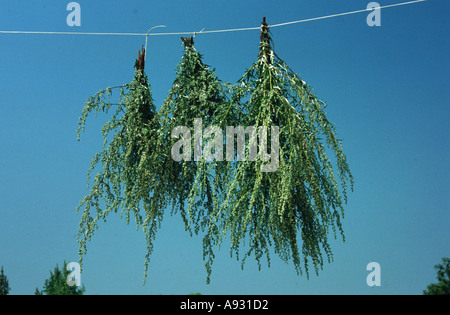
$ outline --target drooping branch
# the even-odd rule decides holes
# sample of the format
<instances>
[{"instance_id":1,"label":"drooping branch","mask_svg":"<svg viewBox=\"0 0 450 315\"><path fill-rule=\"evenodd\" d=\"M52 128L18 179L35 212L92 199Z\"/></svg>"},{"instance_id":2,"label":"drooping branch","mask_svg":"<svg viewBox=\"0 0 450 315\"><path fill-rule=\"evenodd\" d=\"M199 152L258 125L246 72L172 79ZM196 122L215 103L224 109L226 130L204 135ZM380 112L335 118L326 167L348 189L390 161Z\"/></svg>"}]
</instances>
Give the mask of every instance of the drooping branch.
<instances>
[{"instance_id":1,"label":"drooping branch","mask_svg":"<svg viewBox=\"0 0 450 315\"><path fill-rule=\"evenodd\" d=\"M226 197L222 205L222 212L228 213L222 222L221 229L231 232L232 250L239 258L240 246L249 238L249 247L241 263L250 255L254 255L259 265L263 254L270 263L270 246L285 261L292 260L297 271L301 273L303 268L308 273L308 264L311 259L316 272L323 266L323 250L330 262L332 255L328 240L328 228L337 229L343 234L340 218L343 211L343 203L338 183L334 175L333 166L326 154L325 146L321 140L324 136L336 156L342 191L345 201L347 181L353 184L353 180L340 144L335 135L334 127L328 122L322 108L323 102L316 97L312 89L291 70L273 51L268 25L264 18L261 28L259 58L239 81L235 94L246 114L240 123L245 126L266 127L275 126L279 128L279 154L271 158L279 158L279 165L275 172L261 172L261 166L265 163L260 159L236 163L226 189Z\"/></svg>"},{"instance_id":2,"label":"drooping branch","mask_svg":"<svg viewBox=\"0 0 450 315\"><path fill-rule=\"evenodd\" d=\"M151 158L154 154L155 131L159 128L155 120L156 112L151 95L150 86L144 71L144 58L145 52L143 48L142 53L138 51L138 58L135 63L136 67L134 79L121 87L118 102L111 102L112 88L101 91L87 100L79 124L78 134L83 131L87 116L93 112L103 112L107 114L113 103L118 105L111 118L102 128L104 143L102 150L93 157L88 173L88 184L93 171L99 171L94 179L89 192L80 203L76 211L83 210L78 236L80 263L86 251L86 242L90 240L100 220L106 220L107 215L112 212L116 212L121 209L128 223L133 214L137 227L142 226L144 221L141 211L143 207L146 212L146 219L150 215L147 210L152 208L153 202L151 198L152 177ZM151 218L160 220L160 215L155 215ZM103 98L107 95L106 102ZM95 211L91 212L92 207Z\"/></svg>"}]
</instances>

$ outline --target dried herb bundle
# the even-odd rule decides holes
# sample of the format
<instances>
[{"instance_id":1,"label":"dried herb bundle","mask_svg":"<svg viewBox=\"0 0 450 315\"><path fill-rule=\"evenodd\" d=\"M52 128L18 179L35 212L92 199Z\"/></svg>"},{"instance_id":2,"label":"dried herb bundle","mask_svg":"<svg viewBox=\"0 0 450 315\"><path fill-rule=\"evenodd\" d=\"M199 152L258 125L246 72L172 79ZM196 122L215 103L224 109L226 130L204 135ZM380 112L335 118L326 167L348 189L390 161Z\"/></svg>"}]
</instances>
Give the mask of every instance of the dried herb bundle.
<instances>
[{"instance_id":1,"label":"dried herb bundle","mask_svg":"<svg viewBox=\"0 0 450 315\"><path fill-rule=\"evenodd\" d=\"M134 216L138 227L143 224L143 218L141 214L141 208L148 209L154 208L151 198L152 171L150 157L155 155L156 137L156 132L159 128L148 79L144 72L144 58L145 52L142 48L142 53L138 51L138 58L135 65L136 69L133 81L128 84L113 88L106 88L87 100L79 122L78 139L84 130L86 120L88 115L93 112L96 114L101 111L108 113L114 107L114 112L111 118L102 128L102 133L104 140L103 150L93 157L88 174L88 188L89 186L90 176L101 164L102 168L95 177L89 194L84 197L77 209L84 208L78 235L78 241L80 245L80 262L86 251L86 242L91 239L99 220L106 220L106 216L121 209L121 216L125 212L127 223L129 223L131 212ZM113 103L111 99L113 89L120 89L119 103Z\"/></svg>"},{"instance_id":2,"label":"dried herb bundle","mask_svg":"<svg viewBox=\"0 0 450 315\"><path fill-rule=\"evenodd\" d=\"M240 248L248 238L248 250L242 260L242 267L247 257L254 254L259 266L261 258L265 255L270 266L270 250L272 246L277 254L285 261L292 260L298 273L302 272L302 256L304 268L308 274L308 262L311 258L316 271L323 266L322 248L330 261L332 253L327 238L331 226L336 238L336 228L343 234L341 223L343 212L343 203L347 201L346 196L347 182L354 183L340 142L336 137L335 128L327 119L323 110L325 104L315 96L314 91L289 68L274 52L268 26L263 20L259 57L240 80L233 99L241 106L241 112L245 113L240 124L245 126L266 127L274 137L271 125L279 128L278 148L279 164L275 172L261 172L261 166L267 164L260 153L256 162L248 158L241 162L233 164L233 174L227 184L225 200L222 205L222 212L227 213L225 219L221 218L220 230L230 232L232 249L239 259ZM326 139L326 143L336 156L339 182L335 177L331 161L327 158L326 149L321 139ZM266 152L271 153L270 143Z\"/></svg>"},{"instance_id":3,"label":"dried herb bundle","mask_svg":"<svg viewBox=\"0 0 450 315\"><path fill-rule=\"evenodd\" d=\"M211 272L211 266L214 255L212 249L214 241L209 237L210 233L217 235L217 229L210 219L214 214L214 209L218 209L223 192L224 185L229 167L227 163L209 159L206 153L209 144L213 143L214 136L222 144L221 136L211 132L208 137L208 126L214 126L221 127L233 123L234 111L233 105L227 98L228 86L218 79L214 71L202 62L202 55L195 50L193 38L182 38L184 46L184 55L176 70L177 76L166 100L158 114L161 127L158 131L158 152L161 164L157 167L158 177L154 187L154 193L166 197L173 208L173 212L180 212L187 229L196 233L200 231L207 231L204 240L204 258L208 257L206 267L208 272L207 283ZM182 151L182 159L174 158L174 153L178 154ZM179 127L182 132L174 134ZM200 128L196 127L197 122L201 123ZM202 125L206 127L203 133ZM197 140L193 139L198 134Z\"/></svg>"}]
</instances>

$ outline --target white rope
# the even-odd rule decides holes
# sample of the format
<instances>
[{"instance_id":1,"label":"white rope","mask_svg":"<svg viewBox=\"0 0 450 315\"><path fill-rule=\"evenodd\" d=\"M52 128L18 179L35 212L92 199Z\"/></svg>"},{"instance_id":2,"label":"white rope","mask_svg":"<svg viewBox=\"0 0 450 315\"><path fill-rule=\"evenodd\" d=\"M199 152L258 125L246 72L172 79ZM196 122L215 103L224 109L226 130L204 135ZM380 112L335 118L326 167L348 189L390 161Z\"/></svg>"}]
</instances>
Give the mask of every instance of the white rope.
<instances>
[{"instance_id":1,"label":"white rope","mask_svg":"<svg viewBox=\"0 0 450 315\"><path fill-rule=\"evenodd\" d=\"M183 32L161 33L100 33L78 32L52 32L30 31L0 31L0 34L39 34L62 35L87 35L110 36L157 36L180 35L187 35L206 34L217 33L232 32L241 31L260 30L261 28L259 25L258 27L240 28L217 30L194 32ZM312 18L289 22L282 23L268 26L272 28L311 21L320 20L354 14L370 11L374 10L366 8L366 9L330 15L320 17ZM389 5L381 6L376 9L381 9L400 6L423 2L428 0L416 0L412 1Z\"/></svg>"},{"instance_id":2,"label":"white rope","mask_svg":"<svg viewBox=\"0 0 450 315\"><path fill-rule=\"evenodd\" d=\"M53 32L33 31L0 31L0 34L39 34L60 35L103 35L124 36L144 36L147 34L137 33L97 33L77 32Z\"/></svg>"},{"instance_id":3,"label":"white rope","mask_svg":"<svg viewBox=\"0 0 450 315\"><path fill-rule=\"evenodd\" d=\"M360 13L374 10L369 8L366 8L366 9L348 12L331 15L314 18L306 19L297 21L282 23L274 25L270 25L271 28L276 27L294 24L313 21L318 20L331 18L348 15ZM415 0L417 1L413 1L396 4L381 6L380 7L375 9L381 9L399 6L407 5L420 2L424 2L428 0Z\"/></svg>"}]
</instances>

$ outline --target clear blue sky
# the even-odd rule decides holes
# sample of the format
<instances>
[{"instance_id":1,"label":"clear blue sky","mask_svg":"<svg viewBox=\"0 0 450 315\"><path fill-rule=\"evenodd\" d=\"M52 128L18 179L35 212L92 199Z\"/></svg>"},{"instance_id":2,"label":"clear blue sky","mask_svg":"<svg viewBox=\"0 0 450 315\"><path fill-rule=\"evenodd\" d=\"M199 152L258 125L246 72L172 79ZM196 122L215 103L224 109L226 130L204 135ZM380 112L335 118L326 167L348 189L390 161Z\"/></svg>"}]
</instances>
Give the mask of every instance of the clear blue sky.
<instances>
[{"instance_id":1,"label":"clear blue sky","mask_svg":"<svg viewBox=\"0 0 450 315\"><path fill-rule=\"evenodd\" d=\"M113 214L103 223L88 246L82 279L88 294L184 294L194 292L206 294L418 294L437 278L433 266L450 255L449 125L450 107L449 77L450 73L449 53L450 3L446 0L430 0L426 2L382 10L381 27L368 27L365 13L271 29L277 54L310 85L327 104L328 118L335 124L355 179L355 191L350 194L343 222L346 242L332 240L334 262L325 264L320 276L298 277L293 268L273 256L271 267L259 270L251 259L242 270L225 245L217 254L210 285L206 286L201 237L189 238L179 216L166 216L156 241L146 286L142 286L146 247L144 233ZM0 34L0 265L4 266L13 294L31 294L44 283L57 263L78 260L76 237L80 215L75 215L75 208L86 193L86 174L91 158L102 146L100 129L106 117L89 118L86 132L78 143L76 136L77 123L85 100L101 89L132 81L137 51L145 41L144 37L38 35ZM67 27L67 1L1 1L0 10L0 30L72 31L85 32L145 32L152 26L163 24L168 27L154 32L194 31L259 26L263 16L272 24L356 10L364 9L370 1L327 0L228 1L136 1L79 1L82 10L81 27ZM196 35L196 47L223 81L236 82L258 55L259 31ZM149 78L158 110L175 78L175 68L183 53L179 36L154 36L149 39L146 72ZM368 287L366 265L377 261L381 267L381 287ZM403 2L382 0L381 5Z\"/></svg>"}]
</instances>

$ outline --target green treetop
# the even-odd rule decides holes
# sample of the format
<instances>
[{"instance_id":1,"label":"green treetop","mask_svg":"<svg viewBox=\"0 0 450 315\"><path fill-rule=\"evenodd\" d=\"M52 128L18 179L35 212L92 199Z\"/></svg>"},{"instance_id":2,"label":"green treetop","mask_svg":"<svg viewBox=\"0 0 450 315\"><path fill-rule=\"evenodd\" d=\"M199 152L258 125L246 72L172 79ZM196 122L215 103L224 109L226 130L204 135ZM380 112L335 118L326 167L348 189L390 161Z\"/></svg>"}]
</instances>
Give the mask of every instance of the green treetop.
<instances>
[{"instance_id":1,"label":"green treetop","mask_svg":"<svg viewBox=\"0 0 450 315\"><path fill-rule=\"evenodd\" d=\"M8 295L11 289L9 285L9 282L6 275L4 274L4 270L2 265L0 273L0 295Z\"/></svg>"}]
</instances>

